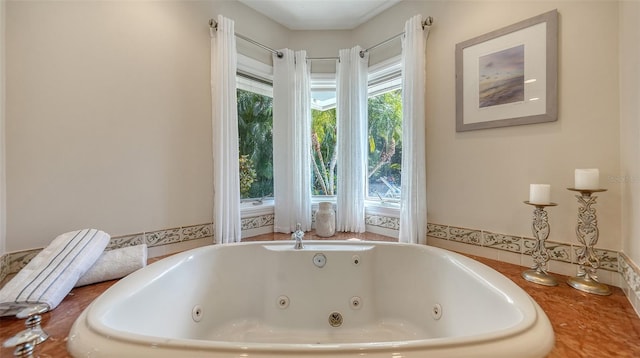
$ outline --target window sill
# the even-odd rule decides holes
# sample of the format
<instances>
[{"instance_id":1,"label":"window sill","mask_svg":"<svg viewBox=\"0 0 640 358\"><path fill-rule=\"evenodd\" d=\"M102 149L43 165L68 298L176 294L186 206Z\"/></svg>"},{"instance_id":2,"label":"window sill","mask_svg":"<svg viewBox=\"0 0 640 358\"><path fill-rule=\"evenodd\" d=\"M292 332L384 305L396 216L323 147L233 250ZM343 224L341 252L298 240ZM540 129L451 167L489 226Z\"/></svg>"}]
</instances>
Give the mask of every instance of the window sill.
<instances>
[{"instance_id":1,"label":"window sill","mask_svg":"<svg viewBox=\"0 0 640 358\"><path fill-rule=\"evenodd\" d=\"M261 203L257 204L257 201L252 201L242 202L240 206L241 214L241 218L255 217L256 216L272 214L274 213L274 200L272 199L270 200L265 200Z\"/></svg>"},{"instance_id":2,"label":"window sill","mask_svg":"<svg viewBox=\"0 0 640 358\"><path fill-rule=\"evenodd\" d=\"M365 211L367 214L371 214L392 217L399 218L400 214L400 203L387 203L378 201L366 200L365 203Z\"/></svg>"},{"instance_id":3,"label":"window sill","mask_svg":"<svg viewBox=\"0 0 640 358\"><path fill-rule=\"evenodd\" d=\"M254 201L249 201L241 203L241 217L244 218L266 215L274 213L274 199L269 200L265 200L260 204L256 205ZM368 214L379 215L391 217L400 217L400 205L396 203L384 203L379 201L367 200L365 203L365 212ZM317 210L319 202L331 202L335 205L336 200L335 195L331 197L314 197L312 200L312 210Z\"/></svg>"}]
</instances>

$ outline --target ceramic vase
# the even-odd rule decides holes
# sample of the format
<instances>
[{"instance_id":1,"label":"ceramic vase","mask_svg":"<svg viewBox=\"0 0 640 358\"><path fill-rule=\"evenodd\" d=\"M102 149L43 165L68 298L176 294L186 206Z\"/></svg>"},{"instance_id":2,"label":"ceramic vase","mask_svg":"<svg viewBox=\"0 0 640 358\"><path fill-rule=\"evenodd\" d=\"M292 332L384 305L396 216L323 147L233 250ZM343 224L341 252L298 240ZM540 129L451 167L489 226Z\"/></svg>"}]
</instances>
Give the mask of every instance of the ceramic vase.
<instances>
[{"instance_id":1,"label":"ceramic vase","mask_svg":"<svg viewBox=\"0 0 640 358\"><path fill-rule=\"evenodd\" d=\"M330 202L319 202L319 208L316 213L315 218L316 219L315 224L316 235L320 237L332 237L335 233L335 212L333 209L333 204Z\"/></svg>"}]
</instances>

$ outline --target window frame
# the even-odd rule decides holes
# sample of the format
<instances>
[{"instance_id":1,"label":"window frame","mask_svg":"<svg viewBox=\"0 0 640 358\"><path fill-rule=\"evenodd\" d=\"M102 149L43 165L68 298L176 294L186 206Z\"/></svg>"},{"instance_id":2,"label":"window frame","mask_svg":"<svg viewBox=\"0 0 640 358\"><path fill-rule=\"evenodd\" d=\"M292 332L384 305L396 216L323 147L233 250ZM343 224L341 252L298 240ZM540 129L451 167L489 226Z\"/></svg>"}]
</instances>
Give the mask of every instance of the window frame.
<instances>
[{"instance_id":1,"label":"window frame","mask_svg":"<svg viewBox=\"0 0 640 358\"><path fill-rule=\"evenodd\" d=\"M236 79L236 88L242 90L248 91L273 98L273 67L238 53ZM265 207L269 207L273 208L274 204L274 198L272 197L254 198L241 198L240 201L242 214L248 213L257 215L263 213Z\"/></svg>"},{"instance_id":2,"label":"window frame","mask_svg":"<svg viewBox=\"0 0 640 358\"><path fill-rule=\"evenodd\" d=\"M238 53L237 71L237 88L251 91L273 97L273 67ZM380 94L402 88L401 56L396 56L368 67L368 98ZM382 214L388 216L399 216L399 203L382 200L376 197L369 197L367 187L367 195L365 199L366 212L376 214ZM273 211L274 202L273 197L265 198L259 205L254 205L261 198L249 198L241 200L241 210L244 215L266 214ZM336 73L312 73L310 82L311 90L328 91L336 91ZM312 200L312 208L316 209L319 202L336 202L336 195L330 196L313 195ZM335 105L335 101L331 104L322 103L316 104L312 103L312 108L319 109L328 109Z\"/></svg>"},{"instance_id":3,"label":"window frame","mask_svg":"<svg viewBox=\"0 0 640 358\"><path fill-rule=\"evenodd\" d=\"M396 56L368 67L368 79L367 98L371 97L402 88L401 56ZM336 73L312 73L310 83L312 91L336 91ZM367 185L365 200L365 206L381 206L391 209L391 213L387 210L382 210L386 213L395 214L395 209L399 209L399 203L394 200L386 200L375 197L368 196L368 180ZM331 196L315 195L312 198L312 203L316 204L324 201L336 203L336 195ZM312 103L312 108L322 110L329 109L336 106L336 101L331 105Z\"/></svg>"},{"instance_id":4,"label":"window frame","mask_svg":"<svg viewBox=\"0 0 640 358\"><path fill-rule=\"evenodd\" d=\"M401 56L396 56L369 67L368 80L368 99L375 96L400 89L402 89L402 65ZM365 206L368 208L376 207L375 213L390 216L396 216L400 207L400 201L396 200L382 199L378 197L373 197L369 195L368 181L367 179L366 184Z\"/></svg>"}]
</instances>

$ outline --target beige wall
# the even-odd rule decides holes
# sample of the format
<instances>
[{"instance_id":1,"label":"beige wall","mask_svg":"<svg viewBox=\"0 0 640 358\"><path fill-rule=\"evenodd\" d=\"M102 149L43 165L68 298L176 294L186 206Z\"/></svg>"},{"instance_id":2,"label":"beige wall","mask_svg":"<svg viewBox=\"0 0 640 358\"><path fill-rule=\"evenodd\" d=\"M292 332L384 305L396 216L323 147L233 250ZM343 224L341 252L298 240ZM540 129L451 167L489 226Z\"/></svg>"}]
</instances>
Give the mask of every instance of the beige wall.
<instances>
[{"instance_id":1,"label":"beige wall","mask_svg":"<svg viewBox=\"0 0 640 358\"><path fill-rule=\"evenodd\" d=\"M621 148L621 174L620 181L622 185L622 250L636 263L640 263L640 211L640 104L638 100L640 96L640 3L636 1L622 1L620 5L620 110Z\"/></svg>"},{"instance_id":2,"label":"beige wall","mask_svg":"<svg viewBox=\"0 0 640 358\"><path fill-rule=\"evenodd\" d=\"M7 3L7 227L7 251L46 246L56 234L83 227L97 227L115 235L212 222L212 177L209 68L210 46L208 19L221 14L236 19L236 30L266 44L277 47L286 45L285 29L236 2L109 2L103 1L81 2L20 1Z\"/></svg>"},{"instance_id":3,"label":"beige wall","mask_svg":"<svg viewBox=\"0 0 640 358\"><path fill-rule=\"evenodd\" d=\"M307 57L337 57L340 49L353 48L356 44L352 37L352 31L344 30L340 31L291 31L289 37L288 46L293 49L298 50L307 50ZM314 73L335 73L336 69L336 61L316 61L311 61L311 71Z\"/></svg>"},{"instance_id":4,"label":"beige wall","mask_svg":"<svg viewBox=\"0 0 640 358\"><path fill-rule=\"evenodd\" d=\"M45 246L55 234L83 226L96 226L117 235L211 221L212 213L208 19L221 13L236 20L236 31L274 48L307 49L311 56L337 56L337 49L360 44L366 48L402 31L405 20L417 13L436 18L427 44L427 109L428 213L430 222L530 236L531 208L521 203L528 198L529 183L551 183L553 200L560 206L549 209L553 241L574 242L577 204L572 194L564 188L572 186L574 168L600 167L602 184L610 190L600 195L597 206L601 233L599 247L621 250L621 189L615 178L620 175L620 142L618 64L618 4L614 2L554 2L404 1L350 33L316 32L290 31L234 1L214 2L13 2L7 4L7 243L7 251ZM454 44L555 8L560 12L559 122L461 133L455 133ZM239 52L269 63L271 55L238 40ZM371 53L372 64L399 52L398 43Z\"/></svg>"},{"instance_id":5,"label":"beige wall","mask_svg":"<svg viewBox=\"0 0 640 358\"><path fill-rule=\"evenodd\" d=\"M528 198L529 183L547 183L552 185L552 200L560 205L548 210L552 229L550 239L556 241L575 242L577 204L574 194L564 189L573 186L574 168L600 168L601 184L609 190L599 196L597 205L600 233L598 247L621 250L620 227L620 185L609 177L617 177L620 172L618 104L618 6L617 2L543 1L534 2L438 1L403 1L358 29L355 37L366 45L375 42L364 37L386 38L402 30L398 26L415 13L436 18L427 43L427 82L426 97L428 222L482 229L509 234L531 236L532 208L521 203ZM455 44L556 8L560 13L559 48L559 121L552 123L455 133Z\"/></svg>"},{"instance_id":6,"label":"beige wall","mask_svg":"<svg viewBox=\"0 0 640 358\"><path fill-rule=\"evenodd\" d=\"M5 14L6 8L5 1L0 1L0 256L6 252L5 240L6 242L6 204L5 151L5 42L5 28L6 18Z\"/></svg>"}]
</instances>

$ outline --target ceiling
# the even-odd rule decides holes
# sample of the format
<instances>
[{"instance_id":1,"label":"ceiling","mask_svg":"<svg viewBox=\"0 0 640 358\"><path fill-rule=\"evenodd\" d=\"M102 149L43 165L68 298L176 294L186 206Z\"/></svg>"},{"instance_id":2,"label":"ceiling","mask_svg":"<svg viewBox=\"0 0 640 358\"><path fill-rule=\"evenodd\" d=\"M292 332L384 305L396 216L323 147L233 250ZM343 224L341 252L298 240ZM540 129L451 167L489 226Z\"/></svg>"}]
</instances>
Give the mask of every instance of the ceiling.
<instances>
[{"instance_id":1,"label":"ceiling","mask_svg":"<svg viewBox=\"0 0 640 358\"><path fill-rule=\"evenodd\" d=\"M350 30L362 24L402 0L237 0L290 29L295 30Z\"/></svg>"}]
</instances>

